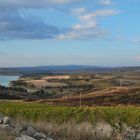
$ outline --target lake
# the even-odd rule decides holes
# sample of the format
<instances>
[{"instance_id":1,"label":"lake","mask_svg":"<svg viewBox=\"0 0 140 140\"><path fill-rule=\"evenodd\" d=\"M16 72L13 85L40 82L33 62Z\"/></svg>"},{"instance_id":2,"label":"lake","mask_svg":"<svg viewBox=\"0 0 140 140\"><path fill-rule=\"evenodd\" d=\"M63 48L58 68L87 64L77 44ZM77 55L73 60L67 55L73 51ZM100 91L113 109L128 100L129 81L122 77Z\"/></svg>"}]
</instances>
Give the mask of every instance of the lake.
<instances>
[{"instance_id":1,"label":"lake","mask_svg":"<svg viewBox=\"0 0 140 140\"><path fill-rule=\"evenodd\" d=\"M12 81L16 80L20 77L18 76L5 75L0 75L0 85L8 87L11 80Z\"/></svg>"}]
</instances>

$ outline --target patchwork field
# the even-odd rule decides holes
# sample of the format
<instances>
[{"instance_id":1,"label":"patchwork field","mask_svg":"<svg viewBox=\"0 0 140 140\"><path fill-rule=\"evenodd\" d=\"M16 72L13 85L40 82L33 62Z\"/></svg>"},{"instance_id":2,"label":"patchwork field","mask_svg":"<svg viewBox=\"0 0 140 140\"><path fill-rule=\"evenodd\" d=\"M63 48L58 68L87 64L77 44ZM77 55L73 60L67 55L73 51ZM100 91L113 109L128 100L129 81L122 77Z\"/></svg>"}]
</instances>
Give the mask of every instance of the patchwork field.
<instances>
[{"instance_id":1,"label":"patchwork field","mask_svg":"<svg viewBox=\"0 0 140 140\"><path fill-rule=\"evenodd\" d=\"M140 72L136 71L128 71L126 70L121 72L119 71L114 71L107 73L94 73L90 72L90 73L86 72L74 74L55 74L49 75L45 74L41 75L22 76L19 80L13 82L13 84L14 88L18 88L18 87L26 89L31 97L36 96L34 100L38 100L41 102L46 102L49 104L62 105L79 106L80 102L84 106L94 106L98 105L98 106L102 105L109 106L121 104L132 105L139 105L140 103L140 75L139 77Z\"/></svg>"}]
</instances>

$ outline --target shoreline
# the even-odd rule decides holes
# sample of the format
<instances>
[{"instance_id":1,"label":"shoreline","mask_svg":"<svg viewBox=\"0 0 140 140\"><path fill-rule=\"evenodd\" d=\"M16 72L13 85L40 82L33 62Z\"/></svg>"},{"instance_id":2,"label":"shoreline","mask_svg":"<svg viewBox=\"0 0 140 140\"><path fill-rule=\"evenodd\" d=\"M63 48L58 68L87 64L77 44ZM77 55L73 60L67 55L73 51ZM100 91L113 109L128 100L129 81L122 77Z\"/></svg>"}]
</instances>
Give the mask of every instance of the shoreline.
<instances>
[{"instance_id":1,"label":"shoreline","mask_svg":"<svg viewBox=\"0 0 140 140\"><path fill-rule=\"evenodd\" d=\"M21 76L17 75L9 75L11 74L7 75L1 75L0 73L0 80L0 84L1 86L10 87L10 83L13 81L17 81ZM2 78L7 78L4 80L5 79L1 79ZM9 80L8 78L9 76Z\"/></svg>"}]
</instances>

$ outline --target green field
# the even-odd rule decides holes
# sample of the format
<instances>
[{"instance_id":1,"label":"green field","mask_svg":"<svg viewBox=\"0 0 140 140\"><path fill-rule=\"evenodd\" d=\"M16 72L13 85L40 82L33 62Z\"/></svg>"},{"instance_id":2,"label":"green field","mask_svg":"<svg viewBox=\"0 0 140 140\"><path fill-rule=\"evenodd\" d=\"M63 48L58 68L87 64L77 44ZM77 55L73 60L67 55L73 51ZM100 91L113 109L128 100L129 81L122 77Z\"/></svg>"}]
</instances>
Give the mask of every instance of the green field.
<instances>
[{"instance_id":1,"label":"green field","mask_svg":"<svg viewBox=\"0 0 140 140\"><path fill-rule=\"evenodd\" d=\"M44 104L33 103L29 103L23 102L25 103L17 102L1 102L0 105L0 112L15 118L17 117L21 117L27 120L34 121L42 121L55 122L59 123L66 122L73 120L77 122L78 123L86 121L86 122L90 122L95 124L98 120L103 119L112 125L113 125L116 123L125 123L125 124L133 126L134 125L140 124L140 107L130 106L125 106L127 107L122 106L110 107L86 107L82 108L74 107L52 106L51 106Z\"/></svg>"}]
</instances>

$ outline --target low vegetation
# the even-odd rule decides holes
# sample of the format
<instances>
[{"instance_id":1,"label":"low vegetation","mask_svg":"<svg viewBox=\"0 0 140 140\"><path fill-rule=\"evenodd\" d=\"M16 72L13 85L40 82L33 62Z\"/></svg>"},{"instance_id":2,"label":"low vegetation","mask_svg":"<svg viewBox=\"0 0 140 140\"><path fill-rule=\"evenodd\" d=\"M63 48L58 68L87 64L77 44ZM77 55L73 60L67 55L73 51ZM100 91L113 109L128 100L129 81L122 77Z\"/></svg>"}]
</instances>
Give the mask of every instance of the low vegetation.
<instances>
[{"instance_id":1,"label":"low vegetation","mask_svg":"<svg viewBox=\"0 0 140 140\"><path fill-rule=\"evenodd\" d=\"M134 125L140 124L140 107L130 106L125 106L127 107L122 106L110 107L86 107L82 108L76 107L53 106L51 106L44 104L20 102L1 102L0 108L0 112L13 117L21 117L27 120L33 121L34 122L41 121L54 122L59 123L71 121L76 121L77 123L86 122L94 123L95 124L98 120L103 119L110 123L112 126L116 124L114 123L125 123L125 124L133 126Z\"/></svg>"}]
</instances>

